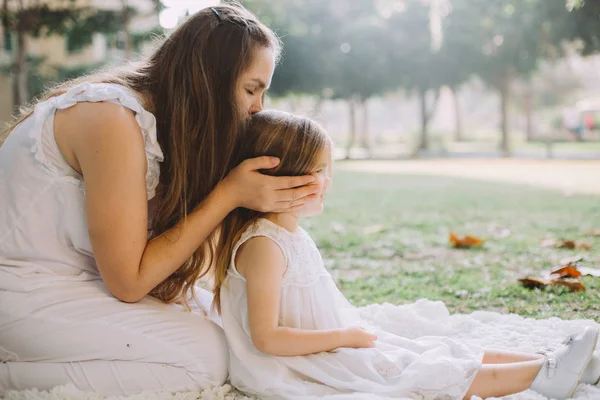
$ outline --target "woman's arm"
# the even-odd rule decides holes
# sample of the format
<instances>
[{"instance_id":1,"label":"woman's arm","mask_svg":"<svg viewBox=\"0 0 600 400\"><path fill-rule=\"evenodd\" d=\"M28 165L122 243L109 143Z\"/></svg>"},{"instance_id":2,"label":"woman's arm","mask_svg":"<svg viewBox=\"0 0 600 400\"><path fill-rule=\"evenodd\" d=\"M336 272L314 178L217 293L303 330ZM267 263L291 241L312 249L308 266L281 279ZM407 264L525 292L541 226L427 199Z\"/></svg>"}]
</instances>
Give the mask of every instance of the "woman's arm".
<instances>
[{"instance_id":1,"label":"woman's arm","mask_svg":"<svg viewBox=\"0 0 600 400\"><path fill-rule=\"evenodd\" d=\"M323 330L314 330L298 329L280 326L278 322L282 275L285 268L285 259L279 247L271 240L265 237L257 237L251 239L242 246L235 261L239 272L246 277L249 325L252 340L256 348L265 353L277 356L292 356L305 355L333 350L342 347L374 347L372 342L376 337L359 328Z\"/></svg>"},{"instance_id":2,"label":"woman's arm","mask_svg":"<svg viewBox=\"0 0 600 400\"><path fill-rule=\"evenodd\" d=\"M231 210L242 204L254 205L262 200L261 207L276 209L281 206L281 201L290 198L298 200L293 206L299 206L314 189L306 186L290 190L275 191L274 187L286 184L280 180L274 182L251 168L271 168L273 164L268 158L253 160L238 168L232 179L226 179L182 222L160 236L147 242L148 209L145 178L147 165L142 134L133 113L118 105L110 103L82 103L57 113L57 141L65 157L84 176L88 226L95 259L102 278L113 295L126 302L137 302L182 265L193 253ZM294 177L293 182L287 177L287 184L307 185L308 177ZM247 198L254 199L245 203Z\"/></svg>"}]
</instances>

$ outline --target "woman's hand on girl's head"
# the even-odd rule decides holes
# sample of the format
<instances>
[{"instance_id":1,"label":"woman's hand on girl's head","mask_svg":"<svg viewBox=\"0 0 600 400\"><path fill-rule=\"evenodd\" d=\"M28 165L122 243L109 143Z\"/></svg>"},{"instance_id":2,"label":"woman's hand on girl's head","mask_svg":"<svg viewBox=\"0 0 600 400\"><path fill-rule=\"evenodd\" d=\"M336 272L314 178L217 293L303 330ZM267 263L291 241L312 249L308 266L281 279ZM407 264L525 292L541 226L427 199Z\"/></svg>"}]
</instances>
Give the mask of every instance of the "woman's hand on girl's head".
<instances>
[{"instance_id":1,"label":"woman's hand on girl's head","mask_svg":"<svg viewBox=\"0 0 600 400\"><path fill-rule=\"evenodd\" d=\"M299 209L319 192L319 186L309 184L315 181L315 177L309 175L292 177L275 177L262 174L258 170L275 168L279 162L278 158L268 157L259 157L246 160L230 172L221 184L229 200L233 202L233 208L242 207L262 212L292 212Z\"/></svg>"}]
</instances>

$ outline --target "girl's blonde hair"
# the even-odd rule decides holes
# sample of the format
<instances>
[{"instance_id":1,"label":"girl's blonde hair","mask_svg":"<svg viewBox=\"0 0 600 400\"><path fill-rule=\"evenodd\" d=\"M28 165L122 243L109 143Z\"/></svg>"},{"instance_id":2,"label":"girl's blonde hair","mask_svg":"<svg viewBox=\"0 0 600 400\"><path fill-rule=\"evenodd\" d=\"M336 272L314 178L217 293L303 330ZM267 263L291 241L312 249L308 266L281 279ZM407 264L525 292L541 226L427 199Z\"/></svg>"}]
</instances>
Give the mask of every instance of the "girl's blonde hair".
<instances>
[{"instance_id":1,"label":"girl's blonde hair","mask_svg":"<svg viewBox=\"0 0 600 400\"><path fill-rule=\"evenodd\" d=\"M214 188L227 174L239 134L247 117L247 111L237 109L236 86L241 75L250 65L257 49L268 48L272 50L277 61L280 55L280 41L270 29L263 24L250 12L239 5L230 3L204 9L193 15L160 44L152 56L142 62L134 63L67 82L49 91L42 100L62 94L71 87L82 82L120 84L135 92L146 109L156 116L158 141L165 156L160 168L160 181L155 198L157 202L156 212L150 216L152 236L159 236L185 218ZM193 293L195 282L206 274L214 258L215 234L212 234L178 270L152 290L151 295L167 302L182 301L188 304L186 294ZM13 123L8 132L32 113L32 107L22 110L21 117Z\"/></svg>"},{"instance_id":2,"label":"girl's blonde hair","mask_svg":"<svg viewBox=\"0 0 600 400\"><path fill-rule=\"evenodd\" d=\"M307 118L280 111L269 110L257 113L252 118L240 139L233 167L247 159L262 156L270 156L277 157L281 160L277 167L260 172L274 176L300 176L312 173L318 165L320 155L325 151L331 151L331 142L326 132L315 122ZM259 218L266 214L243 208L238 208L227 216L220 227L219 238L217 245L213 287L214 299L213 306L221 313L220 290L227 275L233 253L233 249L243 232L248 228Z\"/></svg>"}]
</instances>

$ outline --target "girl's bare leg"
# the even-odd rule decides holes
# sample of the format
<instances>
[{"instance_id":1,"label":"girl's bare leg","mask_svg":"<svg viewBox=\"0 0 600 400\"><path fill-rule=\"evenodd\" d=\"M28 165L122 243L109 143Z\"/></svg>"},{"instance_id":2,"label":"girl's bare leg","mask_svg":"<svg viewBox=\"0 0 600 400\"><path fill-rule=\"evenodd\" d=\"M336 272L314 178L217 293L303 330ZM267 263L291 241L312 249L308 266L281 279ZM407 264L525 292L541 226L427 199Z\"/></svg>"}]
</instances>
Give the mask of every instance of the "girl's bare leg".
<instances>
[{"instance_id":1,"label":"girl's bare leg","mask_svg":"<svg viewBox=\"0 0 600 400\"><path fill-rule=\"evenodd\" d=\"M544 356L540 354L530 353L515 352L495 349L485 349L484 356L482 360L482 364L497 364L514 363L542 359Z\"/></svg>"},{"instance_id":2,"label":"girl's bare leg","mask_svg":"<svg viewBox=\"0 0 600 400\"><path fill-rule=\"evenodd\" d=\"M544 357L533 360L520 362L496 364L484 364L476 376L472 384L464 398L466 400L471 398L474 394L484 399L490 397L499 397L521 392L529 389L545 361Z\"/></svg>"}]
</instances>

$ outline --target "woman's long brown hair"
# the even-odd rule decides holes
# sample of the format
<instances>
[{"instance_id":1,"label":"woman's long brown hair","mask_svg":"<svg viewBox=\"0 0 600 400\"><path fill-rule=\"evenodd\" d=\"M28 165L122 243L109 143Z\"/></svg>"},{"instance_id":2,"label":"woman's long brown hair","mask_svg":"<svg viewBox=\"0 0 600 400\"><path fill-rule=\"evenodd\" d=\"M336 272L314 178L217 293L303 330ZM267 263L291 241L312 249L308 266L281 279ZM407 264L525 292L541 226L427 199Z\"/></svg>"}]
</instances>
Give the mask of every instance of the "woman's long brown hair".
<instances>
[{"instance_id":1,"label":"woman's long brown hair","mask_svg":"<svg viewBox=\"0 0 600 400\"><path fill-rule=\"evenodd\" d=\"M236 85L242 73L249 67L256 49L270 48L278 60L280 53L280 42L271 30L257 20L254 15L239 5L229 4L202 10L193 15L160 44L154 54L144 61L69 81L49 91L43 99L60 95L73 86L82 82L99 82L120 84L134 91L146 109L156 116L158 141L165 156L160 168L160 181L156 194L156 211L150 216L152 233L154 237L162 234L186 218L187 214L200 204L228 172L238 135L247 119L247 110L238 110L236 104ZM214 232L178 270L152 290L150 294L166 302L181 301L187 303L187 296L193 293L194 284L207 273L214 260L216 237ZM21 116L10 129L32 114L32 107L21 112Z\"/></svg>"},{"instance_id":2,"label":"woman's long brown hair","mask_svg":"<svg viewBox=\"0 0 600 400\"><path fill-rule=\"evenodd\" d=\"M277 157L281 160L277 167L261 172L274 176L300 176L312 173L324 151L331 151L331 142L325 131L315 122L307 118L294 115L280 111L268 110L255 114L240 139L236 155L233 159L232 167L247 159L262 156L270 156ZM233 249L243 232L248 228L259 218L266 214L243 208L238 208L229 214L221 225L216 254L216 262L213 279L214 307L221 313L220 291L226 277L233 255Z\"/></svg>"}]
</instances>

